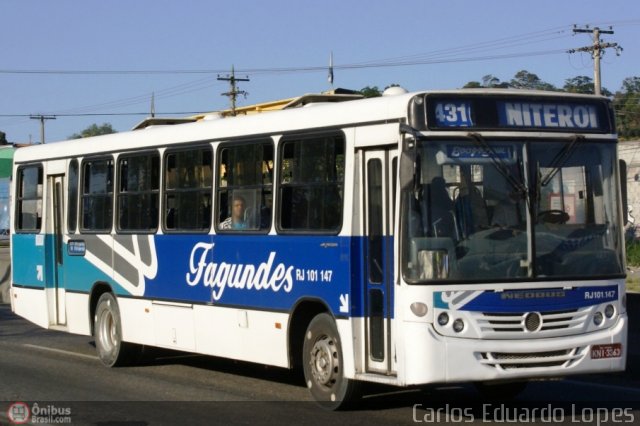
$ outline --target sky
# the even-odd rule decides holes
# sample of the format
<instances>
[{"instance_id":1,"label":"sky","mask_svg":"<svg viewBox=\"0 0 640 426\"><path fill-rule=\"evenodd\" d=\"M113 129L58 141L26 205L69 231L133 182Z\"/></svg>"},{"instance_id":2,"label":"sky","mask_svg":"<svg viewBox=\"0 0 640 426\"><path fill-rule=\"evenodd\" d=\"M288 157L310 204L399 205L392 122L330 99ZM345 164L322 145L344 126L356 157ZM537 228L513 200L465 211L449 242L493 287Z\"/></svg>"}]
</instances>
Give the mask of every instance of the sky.
<instances>
[{"instance_id":1,"label":"sky","mask_svg":"<svg viewBox=\"0 0 640 426\"><path fill-rule=\"evenodd\" d=\"M0 129L11 143L40 142L40 121L29 117L37 115L56 116L45 122L45 142L61 141L93 124L110 123L116 131L128 131L149 114L153 93L156 116L182 116L228 108L230 100L220 94L229 91L229 83L216 78L228 76L233 65L237 77L250 79L238 87L249 94L237 101L240 106L324 91L339 87L358 90L370 85L382 88L396 83L411 91L459 88L488 74L509 82L520 69L534 73L542 80L561 88L568 78L585 75L593 78L593 60L588 53L566 53L571 49L592 45L592 34L574 34L572 26L611 29L615 34L602 34L604 42L619 44L624 50L617 57L615 49L607 49L602 61L602 86L615 93L627 77L640 76L640 3L636 0L539 0L532 2L517 0L462 1L404 0L357 1L353 0L245 0L240 2L209 0L0 0ZM327 81L330 54L335 68L333 86Z\"/></svg>"}]
</instances>

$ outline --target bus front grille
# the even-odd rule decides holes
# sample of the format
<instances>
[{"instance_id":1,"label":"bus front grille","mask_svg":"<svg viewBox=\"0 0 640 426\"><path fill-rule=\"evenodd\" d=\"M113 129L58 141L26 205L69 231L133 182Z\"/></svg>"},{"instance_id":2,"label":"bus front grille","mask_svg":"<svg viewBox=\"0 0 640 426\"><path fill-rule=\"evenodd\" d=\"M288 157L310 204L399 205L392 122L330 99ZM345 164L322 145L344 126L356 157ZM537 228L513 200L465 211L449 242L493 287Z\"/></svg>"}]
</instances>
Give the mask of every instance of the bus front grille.
<instances>
[{"instance_id":1,"label":"bus front grille","mask_svg":"<svg viewBox=\"0 0 640 426\"><path fill-rule=\"evenodd\" d=\"M585 347L577 347L573 348L553 351L535 352L480 352L476 353L479 359L482 364L502 370L545 368L552 368L559 367L566 368L577 362L585 356Z\"/></svg>"},{"instance_id":2,"label":"bus front grille","mask_svg":"<svg viewBox=\"0 0 640 426\"><path fill-rule=\"evenodd\" d=\"M507 338L515 338L519 336L528 338L539 337L549 337L581 332L588 318L588 310L571 310L544 312L540 313L536 312L503 313L483 312L476 315L475 319L484 337Z\"/></svg>"}]
</instances>

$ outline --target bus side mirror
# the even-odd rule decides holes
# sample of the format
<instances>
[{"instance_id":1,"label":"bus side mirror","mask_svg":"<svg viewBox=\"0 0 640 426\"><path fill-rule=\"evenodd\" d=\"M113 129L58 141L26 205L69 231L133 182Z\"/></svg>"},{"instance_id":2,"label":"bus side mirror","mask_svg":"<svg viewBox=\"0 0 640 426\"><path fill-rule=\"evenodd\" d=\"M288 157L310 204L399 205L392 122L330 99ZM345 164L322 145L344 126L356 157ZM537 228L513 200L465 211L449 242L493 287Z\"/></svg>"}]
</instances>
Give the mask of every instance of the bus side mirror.
<instances>
[{"instance_id":1,"label":"bus side mirror","mask_svg":"<svg viewBox=\"0 0 640 426\"><path fill-rule=\"evenodd\" d=\"M408 190L412 188L415 190L420 180L420 157L417 152L417 138L404 136L402 144L402 150L400 158L400 163L399 182L401 190Z\"/></svg>"},{"instance_id":2,"label":"bus side mirror","mask_svg":"<svg viewBox=\"0 0 640 426\"><path fill-rule=\"evenodd\" d=\"M415 160L410 152L402 151L400 159L400 167L399 180L400 186L402 190L407 190L411 189L414 185L414 176Z\"/></svg>"},{"instance_id":3,"label":"bus side mirror","mask_svg":"<svg viewBox=\"0 0 640 426\"><path fill-rule=\"evenodd\" d=\"M628 208L627 189L627 163L623 160L619 160L619 165L620 183L622 202L622 209L623 221L624 225L628 224L629 220Z\"/></svg>"}]
</instances>

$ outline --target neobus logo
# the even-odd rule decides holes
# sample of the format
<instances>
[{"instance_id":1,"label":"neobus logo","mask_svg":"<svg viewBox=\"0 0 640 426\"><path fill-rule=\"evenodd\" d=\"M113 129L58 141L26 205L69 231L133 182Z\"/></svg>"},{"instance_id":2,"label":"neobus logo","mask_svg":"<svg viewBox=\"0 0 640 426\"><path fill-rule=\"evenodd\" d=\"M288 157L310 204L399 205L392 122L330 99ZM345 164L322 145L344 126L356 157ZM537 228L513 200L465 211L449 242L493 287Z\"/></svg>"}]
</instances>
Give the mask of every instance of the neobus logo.
<instances>
[{"instance_id":1,"label":"neobus logo","mask_svg":"<svg viewBox=\"0 0 640 426\"><path fill-rule=\"evenodd\" d=\"M200 242L193 247L190 257L189 271L186 275L188 285L195 286L201 283L206 287L212 287L212 299L219 301L227 287L245 290L264 290L269 289L276 293L282 290L288 293L293 289L293 266L288 267L284 264L280 263L274 266L275 252L270 253L268 259L257 266L253 264L236 264L224 262L218 263L206 261L215 244Z\"/></svg>"},{"instance_id":2,"label":"neobus logo","mask_svg":"<svg viewBox=\"0 0 640 426\"><path fill-rule=\"evenodd\" d=\"M515 291L505 292L501 294L501 300L512 300L533 299L556 298L563 298L567 296L564 290L526 290L524 291Z\"/></svg>"}]
</instances>

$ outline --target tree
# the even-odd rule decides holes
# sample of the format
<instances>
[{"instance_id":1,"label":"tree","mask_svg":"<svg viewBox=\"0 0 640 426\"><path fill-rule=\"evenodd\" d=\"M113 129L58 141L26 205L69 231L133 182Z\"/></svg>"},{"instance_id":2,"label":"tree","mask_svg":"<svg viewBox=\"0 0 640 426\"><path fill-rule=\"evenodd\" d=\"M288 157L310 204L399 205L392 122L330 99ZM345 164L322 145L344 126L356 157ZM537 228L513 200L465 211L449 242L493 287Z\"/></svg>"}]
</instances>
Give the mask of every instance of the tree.
<instances>
[{"instance_id":1,"label":"tree","mask_svg":"<svg viewBox=\"0 0 640 426\"><path fill-rule=\"evenodd\" d=\"M481 88L483 87L481 83L477 81L470 81L463 86L463 88Z\"/></svg>"},{"instance_id":2,"label":"tree","mask_svg":"<svg viewBox=\"0 0 640 426\"><path fill-rule=\"evenodd\" d=\"M4 145L8 144L8 142L6 138L6 134L4 132L0 131L0 145Z\"/></svg>"},{"instance_id":3,"label":"tree","mask_svg":"<svg viewBox=\"0 0 640 426\"><path fill-rule=\"evenodd\" d=\"M483 87L490 88L509 88L509 83L505 82L501 82L500 79L491 74L487 74L489 75L485 75L482 79L483 83Z\"/></svg>"},{"instance_id":4,"label":"tree","mask_svg":"<svg viewBox=\"0 0 640 426\"><path fill-rule=\"evenodd\" d=\"M491 74L483 76L482 83L475 81L471 81L465 84L462 88L508 88L510 85L506 82L501 82L499 78Z\"/></svg>"},{"instance_id":5,"label":"tree","mask_svg":"<svg viewBox=\"0 0 640 426\"><path fill-rule=\"evenodd\" d=\"M579 76L568 79L566 79L563 88L564 91L571 93L591 94L595 93L593 81L591 77L585 76ZM601 94L604 96L612 96L611 92L605 88L601 88Z\"/></svg>"},{"instance_id":6,"label":"tree","mask_svg":"<svg viewBox=\"0 0 640 426\"><path fill-rule=\"evenodd\" d=\"M557 90L554 86L541 80L536 74L529 72L525 70L521 70L515 74L514 78L510 81L510 87L518 89L540 90L553 91Z\"/></svg>"},{"instance_id":7,"label":"tree","mask_svg":"<svg viewBox=\"0 0 640 426\"><path fill-rule=\"evenodd\" d=\"M78 134L77 133L70 136L69 139L77 139L108 134L117 133L112 127L111 123L104 123L99 126L97 124L93 124L83 130Z\"/></svg>"},{"instance_id":8,"label":"tree","mask_svg":"<svg viewBox=\"0 0 640 426\"><path fill-rule=\"evenodd\" d=\"M621 90L614 95L614 107L617 114L617 131L621 138L634 138L640 136L640 77L628 77L623 82Z\"/></svg>"},{"instance_id":9,"label":"tree","mask_svg":"<svg viewBox=\"0 0 640 426\"><path fill-rule=\"evenodd\" d=\"M566 92L573 93L590 94L594 94L594 84L592 78L587 76L577 76L572 78L566 79L563 88Z\"/></svg>"},{"instance_id":10,"label":"tree","mask_svg":"<svg viewBox=\"0 0 640 426\"><path fill-rule=\"evenodd\" d=\"M378 97L382 96L382 92L380 90L377 86L367 86L365 87L358 92L363 95L365 98Z\"/></svg>"}]
</instances>

